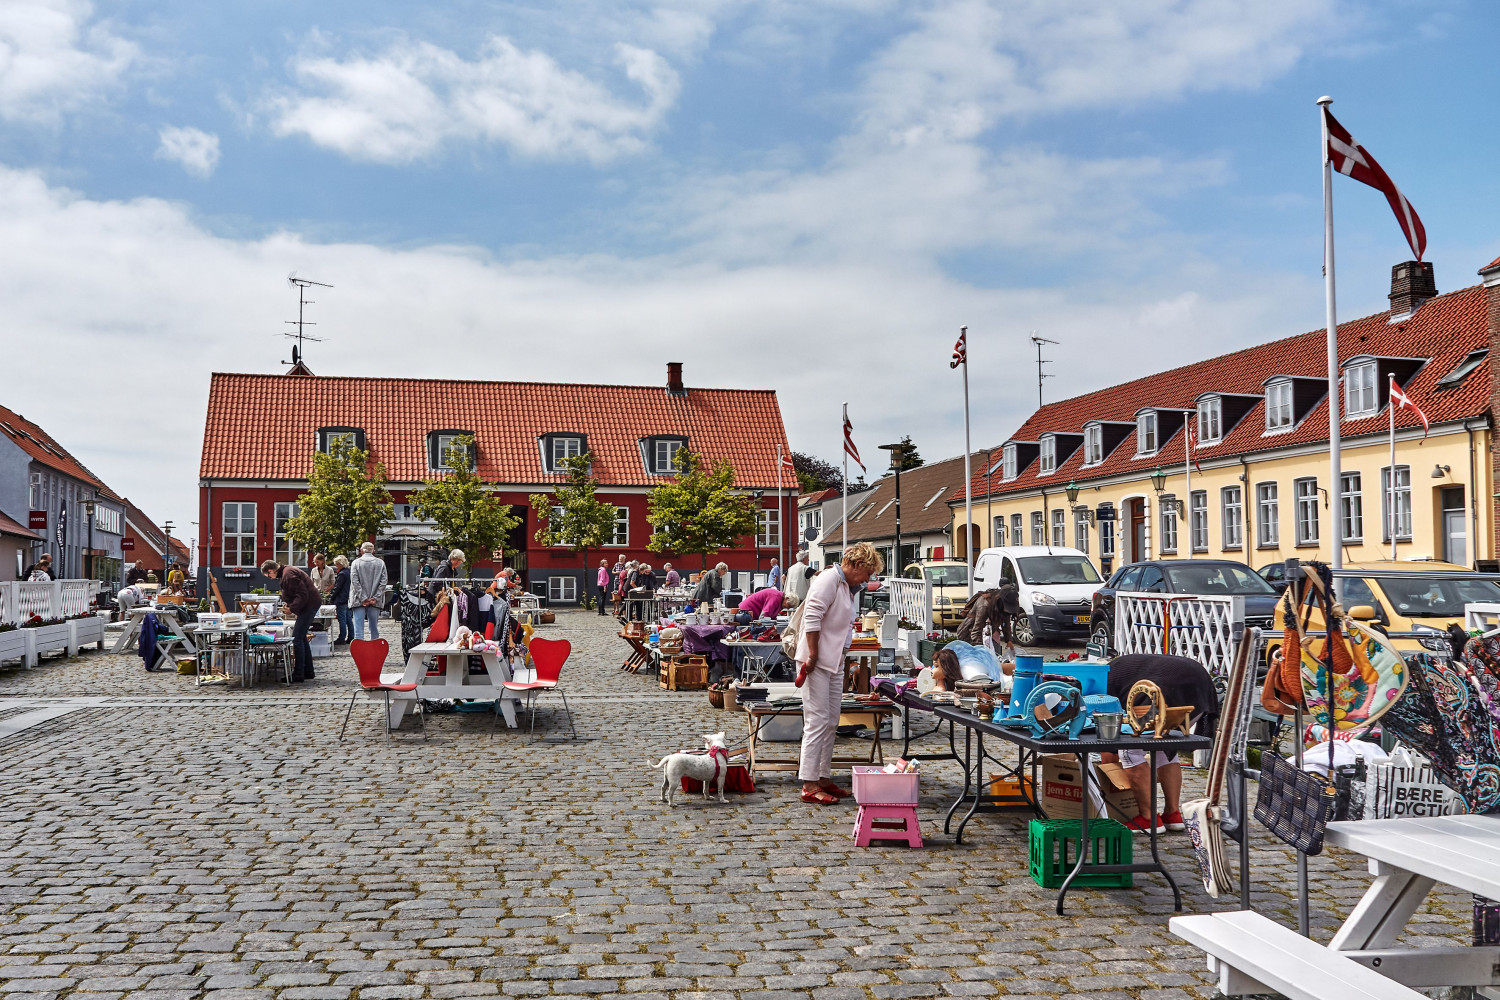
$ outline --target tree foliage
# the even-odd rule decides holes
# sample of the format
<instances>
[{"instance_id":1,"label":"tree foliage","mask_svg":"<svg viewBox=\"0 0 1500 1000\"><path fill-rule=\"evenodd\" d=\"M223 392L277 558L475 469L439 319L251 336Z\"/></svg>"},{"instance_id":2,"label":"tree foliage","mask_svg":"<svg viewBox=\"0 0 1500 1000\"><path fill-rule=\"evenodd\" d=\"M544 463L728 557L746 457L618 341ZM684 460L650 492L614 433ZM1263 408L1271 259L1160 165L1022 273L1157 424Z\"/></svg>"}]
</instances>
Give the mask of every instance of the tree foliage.
<instances>
[{"instance_id":1,"label":"tree foliage","mask_svg":"<svg viewBox=\"0 0 1500 1000\"><path fill-rule=\"evenodd\" d=\"M791 457L801 491L806 495L830 488L842 489L843 481L842 472L839 467L809 454L792 451Z\"/></svg>"},{"instance_id":2,"label":"tree foliage","mask_svg":"<svg viewBox=\"0 0 1500 1000\"><path fill-rule=\"evenodd\" d=\"M597 482L590 473L591 453L585 453L563 459L562 466L568 477L566 482L558 485L553 494L531 494L529 500L531 507L545 527L537 529L535 540L544 546L566 546L576 555L583 555L583 566L587 572L587 551L600 547L613 536L616 514L615 505L599 501L596 496Z\"/></svg>"},{"instance_id":3,"label":"tree foliage","mask_svg":"<svg viewBox=\"0 0 1500 1000\"><path fill-rule=\"evenodd\" d=\"M910 436L903 436L900 442L900 447L891 451L891 469L894 470L899 467L903 471L909 471L925 464L925 460L921 458Z\"/></svg>"},{"instance_id":4,"label":"tree foliage","mask_svg":"<svg viewBox=\"0 0 1500 1000\"><path fill-rule=\"evenodd\" d=\"M672 480L654 488L648 498L648 520L655 530L647 545L650 551L702 556L705 569L708 554L730 546L757 529L757 502L753 497L734 491L735 473L732 464L722 458L706 469L701 455L680 448L676 460L678 474Z\"/></svg>"},{"instance_id":5,"label":"tree foliage","mask_svg":"<svg viewBox=\"0 0 1500 1000\"><path fill-rule=\"evenodd\" d=\"M297 546L311 552L326 552L330 560L335 554L352 554L361 543L378 534L394 513L392 498L386 488L387 478L383 464L378 462L370 470L367 453L343 436L335 436L328 452L314 453L314 467L307 492L298 497L299 513L286 522L285 532Z\"/></svg>"},{"instance_id":6,"label":"tree foliage","mask_svg":"<svg viewBox=\"0 0 1500 1000\"><path fill-rule=\"evenodd\" d=\"M473 436L463 435L453 441L442 458L447 471L423 480L423 486L407 496L417 516L436 523L444 547L462 549L470 567L476 560L489 558L491 553L503 549L510 533L522 520L513 514L511 505L500 503L492 491L493 484L487 483L475 470Z\"/></svg>"}]
</instances>

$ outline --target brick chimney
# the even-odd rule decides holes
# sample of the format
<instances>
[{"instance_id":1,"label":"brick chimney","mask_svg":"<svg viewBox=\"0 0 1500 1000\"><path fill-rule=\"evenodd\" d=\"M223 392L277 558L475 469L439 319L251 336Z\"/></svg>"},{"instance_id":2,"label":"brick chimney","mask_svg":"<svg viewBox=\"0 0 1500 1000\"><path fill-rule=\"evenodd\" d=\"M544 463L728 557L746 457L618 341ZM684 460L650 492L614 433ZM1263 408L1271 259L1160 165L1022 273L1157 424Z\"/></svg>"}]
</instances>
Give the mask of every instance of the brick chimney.
<instances>
[{"instance_id":1,"label":"brick chimney","mask_svg":"<svg viewBox=\"0 0 1500 1000\"><path fill-rule=\"evenodd\" d=\"M669 395L678 396L684 396L688 394L683 382L682 369L682 362L668 362L667 367L667 381L666 390Z\"/></svg>"},{"instance_id":2,"label":"brick chimney","mask_svg":"<svg viewBox=\"0 0 1500 1000\"><path fill-rule=\"evenodd\" d=\"M1389 297L1392 318L1405 317L1416 311L1424 301L1437 295L1432 262L1405 261L1392 267L1391 291Z\"/></svg>"}]
</instances>

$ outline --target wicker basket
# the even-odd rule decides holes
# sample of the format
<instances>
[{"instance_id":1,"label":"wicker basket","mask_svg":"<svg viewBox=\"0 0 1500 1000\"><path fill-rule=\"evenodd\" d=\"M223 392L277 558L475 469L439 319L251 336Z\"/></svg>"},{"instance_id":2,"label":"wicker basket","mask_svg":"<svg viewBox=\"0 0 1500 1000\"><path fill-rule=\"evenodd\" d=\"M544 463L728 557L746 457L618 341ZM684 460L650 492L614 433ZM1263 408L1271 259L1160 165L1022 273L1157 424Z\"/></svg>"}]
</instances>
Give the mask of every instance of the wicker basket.
<instances>
[{"instance_id":1,"label":"wicker basket","mask_svg":"<svg viewBox=\"0 0 1500 1000\"><path fill-rule=\"evenodd\" d=\"M718 689L710 688L708 691L708 696L711 706L716 709L724 709L725 705L725 691Z\"/></svg>"}]
</instances>

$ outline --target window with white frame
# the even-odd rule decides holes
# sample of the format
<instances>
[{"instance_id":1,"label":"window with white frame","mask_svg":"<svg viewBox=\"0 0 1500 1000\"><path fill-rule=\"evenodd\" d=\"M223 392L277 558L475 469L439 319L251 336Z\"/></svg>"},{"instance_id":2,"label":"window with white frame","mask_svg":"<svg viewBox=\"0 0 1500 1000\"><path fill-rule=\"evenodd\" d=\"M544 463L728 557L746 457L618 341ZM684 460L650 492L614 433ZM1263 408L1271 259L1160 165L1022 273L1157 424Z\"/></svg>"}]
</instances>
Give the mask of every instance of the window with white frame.
<instances>
[{"instance_id":1,"label":"window with white frame","mask_svg":"<svg viewBox=\"0 0 1500 1000\"><path fill-rule=\"evenodd\" d=\"M462 437L474 437L471 432L460 430L433 431L429 436L429 452L428 456L430 470L441 472L448 471L449 449ZM469 446L468 462L471 471L475 464L474 445Z\"/></svg>"},{"instance_id":2,"label":"window with white frame","mask_svg":"<svg viewBox=\"0 0 1500 1000\"><path fill-rule=\"evenodd\" d=\"M1236 485L1221 488L1221 521L1222 547L1226 549L1237 549L1243 546L1242 528L1244 516L1242 487Z\"/></svg>"},{"instance_id":3,"label":"window with white frame","mask_svg":"<svg viewBox=\"0 0 1500 1000\"><path fill-rule=\"evenodd\" d=\"M1190 542L1193 552L1207 552L1209 547L1208 498L1206 489L1191 492L1189 500Z\"/></svg>"},{"instance_id":4,"label":"window with white frame","mask_svg":"<svg viewBox=\"0 0 1500 1000\"><path fill-rule=\"evenodd\" d=\"M1257 529L1257 546L1273 548L1279 546L1279 512L1277 483L1269 482L1256 485Z\"/></svg>"},{"instance_id":5,"label":"window with white frame","mask_svg":"<svg viewBox=\"0 0 1500 1000\"><path fill-rule=\"evenodd\" d=\"M1016 513L1011 516L1010 544L1018 546L1024 544L1023 540L1024 536L1023 531L1023 515Z\"/></svg>"},{"instance_id":6,"label":"window with white frame","mask_svg":"<svg viewBox=\"0 0 1500 1000\"><path fill-rule=\"evenodd\" d=\"M615 517L611 538L608 544L616 546L625 546L629 544L629 508L624 506L615 506Z\"/></svg>"},{"instance_id":7,"label":"window with white frame","mask_svg":"<svg viewBox=\"0 0 1500 1000\"><path fill-rule=\"evenodd\" d=\"M114 534L120 534L122 525L121 511L96 503L95 512L95 527L99 530Z\"/></svg>"},{"instance_id":8,"label":"window with white frame","mask_svg":"<svg viewBox=\"0 0 1500 1000\"><path fill-rule=\"evenodd\" d=\"M563 472L563 462L567 459L580 455L583 450L583 441L582 437L558 435L551 437L548 454L549 466L549 472Z\"/></svg>"},{"instance_id":9,"label":"window with white frame","mask_svg":"<svg viewBox=\"0 0 1500 1000\"><path fill-rule=\"evenodd\" d=\"M1343 472L1341 476L1341 514L1343 521L1343 536L1345 541L1362 542L1363 532L1362 503L1362 478L1360 472Z\"/></svg>"},{"instance_id":10,"label":"window with white frame","mask_svg":"<svg viewBox=\"0 0 1500 1000\"><path fill-rule=\"evenodd\" d=\"M1056 441L1054 435L1048 434L1042 436L1040 443L1040 473L1044 474L1054 472L1056 467Z\"/></svg>"},{"instance_id":11,"label":"window with white frame","mask_svg":"<svg viewBox=\"0 0 1500 1000\"><path fill-rule=\"evenodd\" d=\"M1376 384L1377 374L1377 364L1373 361L1348 366L1344 373L1345 395L1345 418L1354 418L1372 416L1380 410Z\"/></svg>"},{"instance_id":12,"label":"window with white frame","mask_svg":"<svg viewBox=\"0 0 1500 1000\"><path fill-rule=\"evenodd\" d=\"M675 474L679 471L676 464L679 452L687 447L686 439L679 438L652 438L650 442L650 449L651 471L657 474Z\"/></svg>"},{"instance_id":13,"label":"window with white frame","mask_svg":"<svg viewBox=\"0 0 1500 1000\"><path fill-rule=\"evenodd\" d=\"M331 453L336 442L341 441L347 446L353 448L364 449L364 432L358 428L344 427L328 427L317 430L317 446L319 451L325 453Z\"/></svg>"},{"instance_id":14,"label":"window with white frame","mask_svg":"<svg viewBox=\"0 0 1500 1000\"><path fill-rule=\"evenodd\" d=\"M1211 444L1219 442L1222 437L1222 397L1212 396L1199 401L1197 405L1197 417L1198 425L1197 438L1199 444Z\"/></svg>"},{"instance_id":15,"label":"window with white frame","mask_svg":"<svg viewBox=\"0 0 1500 1000\"><path fill-rule=\"evenodd\" d=\"M1074 513L1075 543L1074 547L1085 553L1089 552L1090 525L1085 510L1076 510Z\"/></svg>"},{"instance_id":16,"label":"window with white frame","mask_svg":"<svg viewBox=\"0 0 1500 1000\"><path fill-rule=\"evenodd\" d=\"M1016 478L1018 473L1017 464L1018 460L1016 446L1012 444L1007 444L1003 446L1002 457L1002 480L1012 480Z\"/></svg>"},{"instance_id":17,"label":"window with white frame","mask_svg":"<svg viewBox=\"0 0 1500 1000\"><path fill-rule=\"evenodd\" d=\"M1067 545L1066 534L1066 514L1062 508L1051 509L1051 534L1053 546L1061 547Z\"/></svg>"},{"instance_id":18,"label":"window with white frame","mask_svg":"<svg viewBox=\"0 0 1500 1000\"><path fill-rule=\"evenodd\" d=\"M1101 559L1114 557L1116 553L1115 538L1115 520L1099 520L1100 548L1100 555Z\"/></svg>"},{"instance_id":19,"label":"window with white frame","mask_svg":"<svg viewBox=\"0 0 1500 1000\"><path fill-rule=\"evenodd\" d=\"M222 506L222 566L227 567L250 567L256 565L255 525L256 521L256 502L225 502Z\"/></svg>"},{"instance_id":20,"label":"window with white frame","mask_svg":"<svg viewBox=\"0 0 1500 1000\"><path fill-rule=\"evenodd\" d=\"M1084 429L1084 466L1093 465L1102 462L1103 458L1102 425L1096 423L1087 425Z\"/></svg>"},{"instance_id":21,"label":"window with white frame","mask_svg":"<svg viewBox=\"0 0 1500 1000\"><path fill-rule=\"evenodd\" d=\"M991 544L998 547L1006 545L1006 520L1004 516L997 516L993 518L992 531L992 540Z\"/></svg>"},{"instance_id":22,"label":"window with white frame","mask_svg":"<svg viewBox=\"0 0 1500 1000\"><path fill-rule=\"evenodd\" d=\"M1394 499L1395 535L1398 540L1410 540L1412 536L1412 508L1410 466L1398 465L1395 470L1394 498L1392 494L1391 470L1388 466L1381 469L1383 540L1387 542L1391 541L1392 505Z\"/></svg>"},{"instance_id":23,"label":"window with white frame","mask_svg":"<svg viewBox=\"0 0 1500 1000\"><path fill-rule=\"evenodd\" d=\"M548 595L550 603L571 603L577 601L577 578L572 576L551 576L548 582Z\"/></svg>"},{"instance_id":24,"label":"window with white frame","mask_svg":"<svg viewBox=\"0 0 1500 1000\"><path fill-rule=\"evenodd\" d=\"M1033 511L1031 514L1031 544L1036 545L1043 545L1046 543L1044 518L1042 511Z\"/></svg>"},{"instance_id":25,"label":"window with white frame","mask_svg":"<svg viewBox=\"0 0 1500 1000\"><path fill-rule=\"evenodd\" d=\"M565 509L561 506L555 505L550 508L549 523L549 531L558 528L563 524L565 517ZM570 544L568 540L560 538L552 544L556 547L566 547Z\"/></svg>"},{"instance_id":26,"label":"window with white frame","mask_svg":"<svg viewBox=\"0 0 1500 1000\"><path fill-rule=\"evenodd\" d=\"M276 502L273 508L274 557L277 562L286 565L302 566L308 563L308 553L291 539L286 532L287 522L300 514L300 502Z\"/></svg>"},{"instance_id":27,"label":"window with white frame","mask_svg":"<svg viewBox=\"0 0 1500 1000\"><path fill-rule=\"evenodd\" d=\"M1178 521L1175 502L1165 502L1160 503L1160 553L1165 554L1173 554L1177 551Z\"/></svg>"},{"instance_id":28,"label":"window with white frame","mask_svg":"<svg viewBox=\"0 0 1500 1000\"><path fill-rule=\"evenodd\" d=\"M1294 480L1295 536L1297 545L1316 545L1319 539L1318 491L1316 479L1311 477Z\"/></svg>"},{"instance_id":29,"label":"window with white frame","mask_svg":"<svg viewBox=\"0 0 1500 1000\"><path fill-rule=\"evenodd\" d=\"M1280 380L1268 384L1265 391L1266 421L1266 430L1276 430L1292 427L1294 418L1293 401L1293 386L1291 380Z\"/></svg>"},{"instance_id":30,"label":"window with white frame","mask_svg":"<svg viewBox=\"0 0 1500 1000\"><path fill-rule=\"evenodd\" d=\"M780 544L780 513L777 508L763 508L758 509L757 520L758 525L757 546L765 548L778 548Z\"/></svg>"},{"instance_id":31,"label":"window with white frame","mask_svg":"<svg viewBox=\"0 0 1500 1000\"><path fill-rule=\"evenodd\" d=\"M1152 455L1158 450L1158 417L1156 411L1147 411L1138 415L1136 423L1137 455Z\"/></svg>"}]
</instances>

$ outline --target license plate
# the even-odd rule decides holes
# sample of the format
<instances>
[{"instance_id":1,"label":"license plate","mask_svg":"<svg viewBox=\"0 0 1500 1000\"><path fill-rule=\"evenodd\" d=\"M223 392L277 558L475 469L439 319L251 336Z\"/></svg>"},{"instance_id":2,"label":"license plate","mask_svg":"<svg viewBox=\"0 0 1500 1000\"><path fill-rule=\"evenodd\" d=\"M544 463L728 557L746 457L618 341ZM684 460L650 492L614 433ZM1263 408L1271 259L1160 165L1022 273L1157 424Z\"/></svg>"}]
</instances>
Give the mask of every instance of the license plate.
<instances>
[{"instance_id":1,"label":"license plate","mask_svg":"<svg viewBox=\"0 0 1500 1000\"><path fill-rule=\"evenodd\" d=\"M1084 615L1079 615L1073 616L1073 624L1089 624L1091 619L1091 615L1086 614Z\"/></svg>"}]
</instances>

